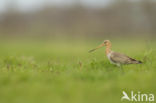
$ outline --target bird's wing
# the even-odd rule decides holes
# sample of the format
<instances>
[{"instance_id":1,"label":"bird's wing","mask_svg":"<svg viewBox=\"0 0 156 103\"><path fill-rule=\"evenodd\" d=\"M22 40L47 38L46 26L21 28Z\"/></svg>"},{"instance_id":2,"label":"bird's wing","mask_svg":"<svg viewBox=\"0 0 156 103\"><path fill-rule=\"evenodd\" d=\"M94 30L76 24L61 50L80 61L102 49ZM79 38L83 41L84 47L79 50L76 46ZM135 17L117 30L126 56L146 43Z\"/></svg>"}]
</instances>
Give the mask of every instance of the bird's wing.
<instances>
[{"instance_id":1,"label":"bird's wing","mask_svg":"<svg viewBox=\"0 0 156 103\"><path fill-rule=\"evenodd\" d=\"M127 64L131 64L137 62L136 60L129 57L123 54L115 52L112 52L110 57L112 61L116 63Z\"/></svg>"}]
</instances>

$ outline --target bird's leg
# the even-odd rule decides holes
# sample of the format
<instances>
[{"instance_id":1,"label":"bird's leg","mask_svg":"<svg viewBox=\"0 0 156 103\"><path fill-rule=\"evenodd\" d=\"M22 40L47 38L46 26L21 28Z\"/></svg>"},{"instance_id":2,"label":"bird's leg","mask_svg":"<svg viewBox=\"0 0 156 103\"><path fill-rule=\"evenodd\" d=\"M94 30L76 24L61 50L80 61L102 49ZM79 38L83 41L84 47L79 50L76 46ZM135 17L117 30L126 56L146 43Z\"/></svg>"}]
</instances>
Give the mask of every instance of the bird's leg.
<instances>
[{"instance_id":1,"label":"bird's leg","mask_svg":"<svg viewBox=\"0 0 156 103\"><path fill-rule=\"evenodd\" d=\"M120 65L121 72L124 73L124 70L122 65Z\"/></svg>"}]
</instances>

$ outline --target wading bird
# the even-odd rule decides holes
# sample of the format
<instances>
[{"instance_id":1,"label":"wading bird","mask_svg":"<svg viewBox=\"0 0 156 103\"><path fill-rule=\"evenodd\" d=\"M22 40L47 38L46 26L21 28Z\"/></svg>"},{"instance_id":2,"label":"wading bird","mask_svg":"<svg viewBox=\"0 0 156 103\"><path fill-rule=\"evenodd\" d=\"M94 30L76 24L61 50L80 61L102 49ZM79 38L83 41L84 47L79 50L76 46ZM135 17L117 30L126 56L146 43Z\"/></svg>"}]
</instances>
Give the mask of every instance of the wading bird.
<instances>
[{"instance_id":1,"label":"wading bird","mask_svg":"<svg viewBox=\"0 0 156 103\"><path fill-rule=\"evenodd\" d=\"M120 53L114 52L111 50L111 42L109 40L105 40L103 43L94 49L93 49L88 52L92 52L104 46L106 46L106 51L105 51L108 58L111 63L121 67L123 64L141 64L142 62L129 57L125 55Z\"/></svg>"}]
</instances>

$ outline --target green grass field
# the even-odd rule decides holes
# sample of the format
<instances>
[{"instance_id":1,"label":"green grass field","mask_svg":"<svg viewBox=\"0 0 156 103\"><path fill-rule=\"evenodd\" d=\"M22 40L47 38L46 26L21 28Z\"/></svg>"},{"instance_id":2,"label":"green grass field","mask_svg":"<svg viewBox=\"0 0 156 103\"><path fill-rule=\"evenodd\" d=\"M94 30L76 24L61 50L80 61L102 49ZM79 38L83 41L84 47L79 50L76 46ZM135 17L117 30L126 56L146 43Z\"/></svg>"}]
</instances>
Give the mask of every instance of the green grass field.
<instances>
[{"instance_id":1,"label":"green grass field","mask_svg":"<svg viewBox=\"0 0 156 103\"><path fill-rule=\"evenodd\" d=\"M93 53L88 53L89 50L92 49L101 43L103 41L90 41L86 42L82 41L68 42L49 41L35 42L29 41L31 42L19 41L13 42L13 41L0 43L0 103L121 103L122 92L123 90L129 92L133 90L134 92L151 93L156 94L156 42L134 41L120 40L112 41L112 50L120 52L126 54L136 59L141 60L145 63L137 65L126 65L123 67L125 72L124 75L119 68L109 63L106 57L104 52L105 48L102 48Z\"/></svg>"}]
</instances>

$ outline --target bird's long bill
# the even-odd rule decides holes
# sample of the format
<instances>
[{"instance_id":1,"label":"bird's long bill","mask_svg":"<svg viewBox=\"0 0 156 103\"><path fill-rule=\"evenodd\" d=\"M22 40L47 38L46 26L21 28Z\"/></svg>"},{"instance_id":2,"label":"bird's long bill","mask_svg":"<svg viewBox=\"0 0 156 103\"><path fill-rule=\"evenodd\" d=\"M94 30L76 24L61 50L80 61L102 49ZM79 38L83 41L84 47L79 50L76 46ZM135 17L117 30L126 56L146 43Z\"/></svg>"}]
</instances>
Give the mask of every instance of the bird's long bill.
<instances>
[{"instance_id":1,"label":"bird's long bill","mask_svg":"<svg viewBox=\"0 0 156 103\"><path fill-rule=\"evenodd\" d=\"M89 51L89 53L90 53L104 46L104 44L102 44L97 47Z\"/></svg>"}]
</instances>

